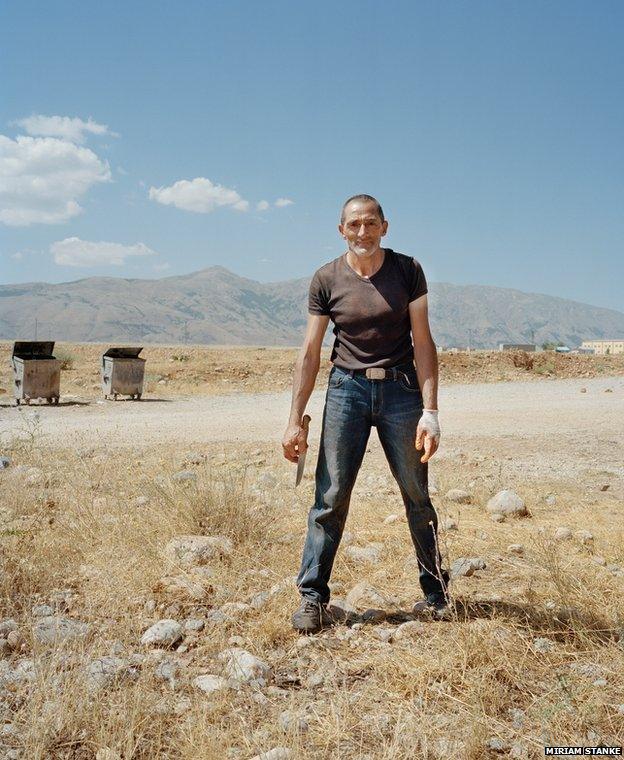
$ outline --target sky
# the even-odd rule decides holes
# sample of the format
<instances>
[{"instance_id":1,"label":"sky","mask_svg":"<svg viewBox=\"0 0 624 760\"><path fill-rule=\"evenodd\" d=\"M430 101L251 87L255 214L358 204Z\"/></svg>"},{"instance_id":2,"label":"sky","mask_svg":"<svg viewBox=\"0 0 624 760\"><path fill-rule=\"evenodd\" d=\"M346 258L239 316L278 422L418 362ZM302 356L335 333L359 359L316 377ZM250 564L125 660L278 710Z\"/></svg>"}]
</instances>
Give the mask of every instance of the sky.
<instances>
[{"instance_id":1,"label":"sky","mask_svg":"<svg viewBox=\"0 0 624 760\"><path fill-rule=\"evenodd\" d=\"M95 276L153 278L184 274L217 265L258 281L276 281L307 276L346 250L336 228L343 199L359 192L378 197L390 223L384 245L419 259L430 281L515 287L624 311L624 4L616 0L595 3L564 0L405 2L218 2L109 1L105 3L6 1L0 6L0 283L61 282Z\"/></svg>"}]
</instances>

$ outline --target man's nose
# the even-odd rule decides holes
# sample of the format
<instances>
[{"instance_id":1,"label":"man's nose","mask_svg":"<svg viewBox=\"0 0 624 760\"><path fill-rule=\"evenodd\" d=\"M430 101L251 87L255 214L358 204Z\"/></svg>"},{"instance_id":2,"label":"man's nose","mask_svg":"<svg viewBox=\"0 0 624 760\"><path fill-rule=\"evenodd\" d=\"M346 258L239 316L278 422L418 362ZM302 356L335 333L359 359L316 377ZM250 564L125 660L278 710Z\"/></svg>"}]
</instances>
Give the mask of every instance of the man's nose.
<instances>
[{"instance_id":1,"label":"man's nose","mask_svg":"<svg viewBox=\"0 0 624 760\"><path fill-rule=\"evenodd\" d=\"M365 227L366 226L362 224L358 230L358 237L362 237L364 236L366 231Z\"/></svg>"}]
</instances>

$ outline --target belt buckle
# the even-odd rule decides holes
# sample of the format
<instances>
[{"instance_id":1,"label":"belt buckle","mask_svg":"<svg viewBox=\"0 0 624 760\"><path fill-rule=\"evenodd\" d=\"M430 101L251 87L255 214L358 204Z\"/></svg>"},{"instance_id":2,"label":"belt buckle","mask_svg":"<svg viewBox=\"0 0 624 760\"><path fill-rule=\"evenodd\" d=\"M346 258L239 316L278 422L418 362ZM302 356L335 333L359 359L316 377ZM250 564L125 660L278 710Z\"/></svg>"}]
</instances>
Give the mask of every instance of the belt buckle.
<instances>
[{"instance_id":1,"label":"belt buckle","mask_svg":"<svg viewBox=\"0 0 624 760\"><path fill-rule=\"evenodd\" d=\"M386 380L386 370L383 368L368 368L366 371L366 378L374 380Z\"/></svg>"}]
</instances>

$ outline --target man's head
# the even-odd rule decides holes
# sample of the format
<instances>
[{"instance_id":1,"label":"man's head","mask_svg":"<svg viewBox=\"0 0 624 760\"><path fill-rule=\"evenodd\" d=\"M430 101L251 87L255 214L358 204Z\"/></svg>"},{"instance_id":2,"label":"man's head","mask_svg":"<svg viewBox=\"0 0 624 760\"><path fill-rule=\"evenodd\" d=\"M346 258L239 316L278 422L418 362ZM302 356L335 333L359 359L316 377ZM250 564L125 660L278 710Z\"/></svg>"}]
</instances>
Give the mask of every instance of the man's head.
<instances>
[{"instance_id":1,"label":"man's head","mask_svg":"<svg viewBox=\"0 0 624 760\"><path fill-rule=\"evenodd\" d=\"M358 257L367 258L373 255L379 250L381 238L386 234L388 226L381 205L373 196L361 194L350 197L343 206L340 223L338 228L340 233L347 242L350 251Z\"/></svg>"}]
</instances>

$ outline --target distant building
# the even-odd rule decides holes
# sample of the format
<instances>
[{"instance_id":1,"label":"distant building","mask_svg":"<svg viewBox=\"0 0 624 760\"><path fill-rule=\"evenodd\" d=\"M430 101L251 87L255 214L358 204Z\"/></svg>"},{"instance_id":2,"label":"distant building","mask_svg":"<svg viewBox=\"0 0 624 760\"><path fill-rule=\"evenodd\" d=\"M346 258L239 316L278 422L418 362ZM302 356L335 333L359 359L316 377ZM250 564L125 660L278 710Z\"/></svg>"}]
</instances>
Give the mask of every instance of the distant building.
<instances>
[{"instance_id":1,"label":"distant building","mask_svg":"<svg viewBox=\"0 0 624 760\"><path fill-rule=\"evenodd\" d=\"M598 355L613 354L619 354L624 353L624 340L588 340L582 342L581 349L593 349L594 353Z\"/></svg>"},{"instance_id":2,"label":"distant building","mask_svg":"<svg viewBox=\"0 0 624 760\"><path fill-rule=\"evenodd\" d=\"M499 351L505 351L520 350L528 352L535 352L538 347L534 344L526 344L504 343L500 343L499 346Z\"/></svg>"},{"instance_id":3,"label":"distant building","mask_svg":"<svg viewBox=\"0 0 624 760\"><path fill-rule=\"evenodd\" d=\"M568 346L564 345L559 345L555 347L555 352L560 353L570 353L571 349Z\"/></svg>"}]
</instances>

